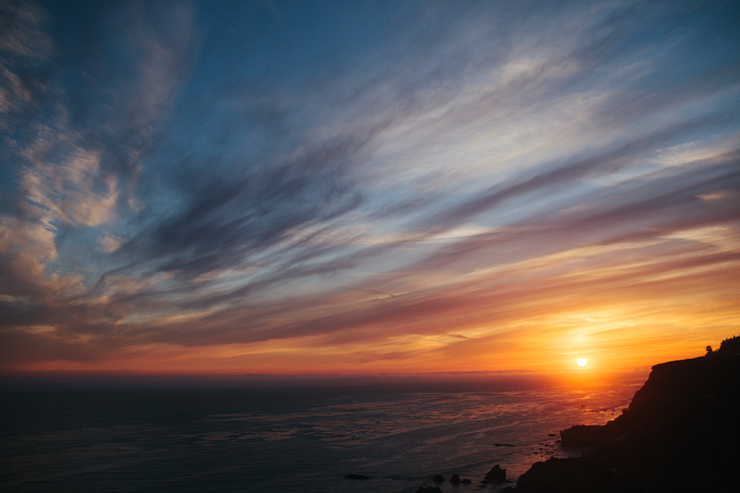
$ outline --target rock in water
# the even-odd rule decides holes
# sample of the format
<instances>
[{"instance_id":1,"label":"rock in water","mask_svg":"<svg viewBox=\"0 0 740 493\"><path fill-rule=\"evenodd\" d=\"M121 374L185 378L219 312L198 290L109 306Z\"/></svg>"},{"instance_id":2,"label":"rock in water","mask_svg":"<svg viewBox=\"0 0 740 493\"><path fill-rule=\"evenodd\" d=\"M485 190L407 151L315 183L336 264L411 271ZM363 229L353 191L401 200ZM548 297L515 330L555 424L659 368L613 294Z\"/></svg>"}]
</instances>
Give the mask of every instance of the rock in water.
<instances>
[{"instance_id":1,"label":"rock in water","mask_svg":"<svg viewBox=\"0 0 740 493\"><path fill-rule=\"evenodd\" d=\"M461 480L458 474L457 473L453 473L450 480L451 484L460 484Z\"/></svg>"},{"instance_id":2,"label":"rock in water","mask_svg":"<svg viewBox=\"0 0 740 493\"><path fill-rule=\"evenodd\" d=\"M422 487L420 486L416 491L415 493L442 493L442 490L438 487Z\"/></svg>"},{"instance_id":3,"label":"rock in water","mask_svg":"<svg viewBox=\"0 0 740 493\"><path fill-rule=\"evenodd\" d=\"M444 478L440 475L438 474L433 477L433 481L436 483L440 483L444 482Z\"/></svg>"},{"instance_id":4,"label":"rock in water","mask_svg":"<svg viewBox=\"0 0 740 493\"><path fill-rule=\"evenodd\" d=\"M497 464L488 472L482 482L485 484L492 483L501 483L506 482L506 469L501 469L500 465Z\"/></svg>"}]
</instances>

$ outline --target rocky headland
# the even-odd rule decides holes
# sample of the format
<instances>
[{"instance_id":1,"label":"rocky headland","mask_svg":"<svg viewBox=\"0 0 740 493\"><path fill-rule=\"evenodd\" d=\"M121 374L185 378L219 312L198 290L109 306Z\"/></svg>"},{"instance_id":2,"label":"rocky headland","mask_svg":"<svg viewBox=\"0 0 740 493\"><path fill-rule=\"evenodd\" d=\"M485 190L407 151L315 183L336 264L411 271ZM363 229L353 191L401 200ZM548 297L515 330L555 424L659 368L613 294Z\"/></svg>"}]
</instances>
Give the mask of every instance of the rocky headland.
<instances>
[{"instance_id":1,"label":"rocky headland","mask_svg":"<svg viewBox=\"0 0 740 493\"><path fill-rule=\"evenodd\" d=\"M581 456L573 458L554 458L536 463L518 479L514 493L585 493L662 492L740 492L740 336L723 341L719 350L713 352L710 347L704 357L665 363L654 366L648 380L633 398L629 407L622 415L602 426L575 426L561 432L562 447L580 447L590 451Z\"/></svg>"}]
</instances>

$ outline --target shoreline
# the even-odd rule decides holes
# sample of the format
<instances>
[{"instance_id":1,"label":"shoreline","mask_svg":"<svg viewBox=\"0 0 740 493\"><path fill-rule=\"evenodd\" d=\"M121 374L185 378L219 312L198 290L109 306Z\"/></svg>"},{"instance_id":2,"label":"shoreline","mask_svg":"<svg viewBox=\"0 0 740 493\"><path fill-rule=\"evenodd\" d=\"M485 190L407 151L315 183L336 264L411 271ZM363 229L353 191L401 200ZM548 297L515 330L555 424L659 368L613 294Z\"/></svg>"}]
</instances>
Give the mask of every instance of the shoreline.
<instances>
[{"instance_id":1,"label":"shoreline","mask_svg":"<svg viewBox=\"0 0 740 493\"><path fill-rule=\"evenodd\" d=\"M719 350L697 358L667 362L655 365L646 382L635 394L629 406L619 417L601 426L575 425L560 432L561 447L578 447L591 450L578 457L568 458L552 458L534 465L517 479L516 486L502 490L518 493L599 493L673 491L735 492L739 483L735 471L740 458L740 338L735 337L723 342Z\"/></svg>"},{"instance_id":2,"label":"shoreline","mask_svg":"<svg viewBox=\"0 0 740 493\"><path fill-rule=\"evenodd\" d=\"M602 425L575 425L560 431L558 443L561 452L569 449L579 455L570 457L554 457L534 463L514 481L506 478L504 464L495 464L479 487L504 493L650 493L658 491L679 491L723 493L736 492L740 484L736 472L740 459L740 335L723 341L719 351L709 351L705 356L662 363L653 366L648 378L635 394L622 414ZM436 486L421 485L415 493L443 493L439 486L446 478L436 475ZM453 481L453 492L458 489Z\"/></svg>"}]
</instances>

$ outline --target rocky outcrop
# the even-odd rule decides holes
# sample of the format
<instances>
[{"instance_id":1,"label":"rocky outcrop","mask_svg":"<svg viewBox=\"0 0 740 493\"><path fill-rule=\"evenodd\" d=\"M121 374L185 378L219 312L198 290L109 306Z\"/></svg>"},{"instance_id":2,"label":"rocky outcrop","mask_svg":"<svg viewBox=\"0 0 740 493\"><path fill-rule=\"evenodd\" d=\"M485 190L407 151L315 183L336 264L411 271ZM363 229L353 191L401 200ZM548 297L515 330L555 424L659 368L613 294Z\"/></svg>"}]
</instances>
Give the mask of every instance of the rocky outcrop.
<instances>
[{"instance_id":1,"label":"rocky outcrop","mask_svg":"<svg viewBox=\"0 0 740 493\"><path fill-rule=\"evenodd\" d=\"M533 492L537 491L557 493L583 492L600 491L601 486L610 482L612 478L609 463L594 457L589 456L570 459L551 458L544 462L539 462L534 465L518 479L515 491Z\"/></svg>"},{"instance_id":2,"label":"rocky outcrop","mask_svg":"<svg viewBox=\"0 0 740 493\"><path fill-rule=\"evenodd\" d=\"M619 417L603 426L576 426L560 432L563 446L589 447L593 451L582 457L567 459L553 459L538 463L520 477L515 492L565 492L578 493L603 492L706 491L713 492L736 491L738 481L735 467L740 461L740 357L737 350L740 340L733 338L725 342L718 352L708 352L705 357L659 364L654 367L647 381L635 395L628 409Z\"/></svg>"},{"instance_id":3,"label":"rocky outcrop","mask_svg":"<svg viewBox=\"0 0 740 493\"><path fill-rule=\"evenodd\" d=\"M420 486L416 491L415 493L443 493L441 489L438 487L426 487Z\"/></svg>"},{"instance_id":4,"label":"rocky outcrop","mask_svg":"<svg viewBox=\"0 0 740 493\"><path fill-rule=\"evenodd\" d=\"M501 468L499 464L493 466L491 470L488 472L482 481L482 483L486 484L491 483L502 483L506 482L506 470Z\"/></svg>"}]
</instances>

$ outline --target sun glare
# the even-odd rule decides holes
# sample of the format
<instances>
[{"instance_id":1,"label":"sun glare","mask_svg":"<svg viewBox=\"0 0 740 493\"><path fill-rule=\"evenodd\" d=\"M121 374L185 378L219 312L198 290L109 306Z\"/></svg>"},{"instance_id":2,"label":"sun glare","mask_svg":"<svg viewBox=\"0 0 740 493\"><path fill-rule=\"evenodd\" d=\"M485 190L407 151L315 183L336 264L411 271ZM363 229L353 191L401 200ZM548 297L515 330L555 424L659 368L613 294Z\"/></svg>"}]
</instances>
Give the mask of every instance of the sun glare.
<instances>
[{"instance_id":1,"label":"sun glare","mask_svg":"<svg viewBox=\"0 0 740 493\"><path fill-rule=\"evenodd\" d=\"M578 366L580 367L584 367L587 365L588 361L587 359L583 358L576 360Z\"/></svg>"}]
</instances>

